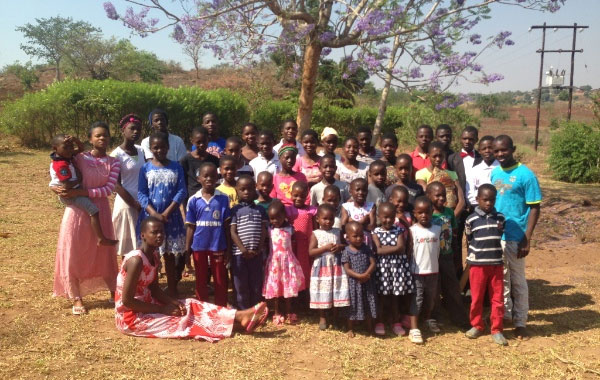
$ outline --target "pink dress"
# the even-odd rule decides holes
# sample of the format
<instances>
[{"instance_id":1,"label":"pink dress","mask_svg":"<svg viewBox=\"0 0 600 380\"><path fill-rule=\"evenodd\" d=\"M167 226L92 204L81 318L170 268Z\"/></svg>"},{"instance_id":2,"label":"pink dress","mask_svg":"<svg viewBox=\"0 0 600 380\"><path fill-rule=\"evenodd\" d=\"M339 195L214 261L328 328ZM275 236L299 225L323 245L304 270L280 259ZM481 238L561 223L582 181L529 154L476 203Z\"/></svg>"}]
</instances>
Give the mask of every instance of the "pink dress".
<instances>
[{"instance_id":1,"label":"pink dress","mask_svg":"<svg viewBox=\"0 0 600 380\"><path fill-rule=\"evenodd\" d=\"M297 181L302 181L308 183L307 179L305 175L299 172L295 172L293 176L283 175L279 173L273 176L273 189L270 194L271 198L276 198L280 200L285 206L293 204L291 197L291 191L293 184ZM307 205L309 204L310 200L307 195Z\"/></svg>"},{"instance_id":2,"label":"pink dress","mask_svg":"<svg viewBox=\"0 0 600 380\"><path fill-rule=\"evenodd\" d=\"M210 342L214 342L231 336L236 310L222 307L192 299L179 300L185 303L187 314L183 316L170 316L162 314L147 314L135 312L124 306L122 302L122 295L123 287L127 274L125 267L127 260L133 257L141 257L143 266L136 285L135 299L146 303L161 304L153 298L148 286L157 280L157 270L156 265L160 259L156 253L153 266L141 250L133 250L125 256L117 280L117 285L115 299L115 320L117 329L127 335L156 338L185 338L202 339Z\"/></svg>"},{"instance_id":3,"label":"pink dress","mask_svg":"<svg viewBox=\"0 0 600 380\"><path fill-rule=\"evenodd\" d=\"M279 228L269 228L269 235L271 242L271 248L269 256L267 260L265 280L263 286L263 296L267 299L282 297L287 298L297 297L299 291L305 289L305 277L299 262L292 250L292 242L293 228L290 226Z\"/></svg>"},{"instance_id":4,"label":"pink dress","mask_svg":"<svg viewBox=\"0 0 600 380\"><path fill-rule=\"evenodd\" d=\"M305 175L309 184L314 185L322 180L322 175L320 171L320 163L319 161L312 163L308 163L304 156L298 156L296 163L293 169L295 171L300 172Z\"/></svg>"},{"instance_id":5,"label":"pink dress","mask_svg":"<svg viewBox=\"0 0 600 380\"><path fill-rule=\"evenodd\" d=\"M91 227L90 216L83 210L75 206L66 206L60 228L56 254L53 292L53 296L62 296L72 299L106 289L114 292L118 270L115 246L98 246L96 236ZM82 173L83 180L82 187L88 189L88 196L99 209L99 217L102 230L108 238L115 239L110 209L107 197L113 192L120 170L120 163L118 159L108 156L97 158L86 152L78 155L72 160Z\"/></svg>"},{"instance_id":6,"label":"pink dress","mask_svg":"<svg viewBox=\"0 0 600 380\"><path fill-rule=\"evenodd\" d=\"M308 249L310 240L313 230L313 219L317 211L317 207L313 206L307 206L303 209L299 209L293 206L285 206L288 221L293 225L295 231L296 243L295 252L302 269L308 287L311 275L311 264Z\"/></svg>"}]
</instances>

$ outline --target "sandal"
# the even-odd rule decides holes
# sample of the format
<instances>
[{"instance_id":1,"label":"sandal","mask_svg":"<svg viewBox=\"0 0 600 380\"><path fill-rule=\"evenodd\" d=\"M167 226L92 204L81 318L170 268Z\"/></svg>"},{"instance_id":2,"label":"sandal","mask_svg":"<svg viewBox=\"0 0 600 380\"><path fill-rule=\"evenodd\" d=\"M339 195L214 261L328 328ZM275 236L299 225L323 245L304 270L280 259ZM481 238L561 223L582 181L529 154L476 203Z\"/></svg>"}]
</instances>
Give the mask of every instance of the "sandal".
<instances>
[{"instance_id":1,"label":"sandal","mask_svg":"<svg viewBox=\"0 0 600 380\"><path fill-rule=\"evenodd\" d=\"M76 305L72 306L72 314L75 315L82 315L87 313L87 308L86 310L85 306L74 306Z\"/></svg>"},{"instance_id":2,"label":"sandal","mask_svg":"<svg viewBox=\"0 0 600 380\"><path fill-rule=\"evenodd\" d=\"M264 323L268 315L268 308L265 302L260 302L254 306L254 311L251 319L246 328L246 332L251 333L258 327ZM262 314L258 318L258 314L262 309Z\"/></svg>"},{"instance_id":3,"label":"sandal","mask_svg":"<svg viewBox=\"0 0 600 380\"><path fill-rule=\"evenodd\" d=\"M394 323L393 326L393 332L398 336L403 336L407 333L406 332L401 323Z\"/></svg>"},{"instance_id":4,"label":"sandal","mask_svg":"<svg viewBox=\"0 0 600 380\"><path fill-rule=\"evenodd\" d=\"M287 315L286 322L287 324L294 325L298 322L298 318L296 314L295 313L291 313Z\"/></svg>"},{"instance_id":5,"label":"sandal","mask_svg":"<svg viewBox=\"0 0 600 380\"><path fill-rule=\"evenodd\" d=\"M385 328L383 323L377 323L375 326L375 334L379 336L381 336L385 335Z\"/></svg>"},{"instance_id":6,"label":"sandal","mask_svg":"<svg viewBox=\"0 0 600 380\"><path fill-rule=\"evenodd\" d=\"M275 314L274 316L273 314L272 323L276 326L280 326L284 324L285 318L283 315L279 314Z\"/></svg>"}]
</instances>

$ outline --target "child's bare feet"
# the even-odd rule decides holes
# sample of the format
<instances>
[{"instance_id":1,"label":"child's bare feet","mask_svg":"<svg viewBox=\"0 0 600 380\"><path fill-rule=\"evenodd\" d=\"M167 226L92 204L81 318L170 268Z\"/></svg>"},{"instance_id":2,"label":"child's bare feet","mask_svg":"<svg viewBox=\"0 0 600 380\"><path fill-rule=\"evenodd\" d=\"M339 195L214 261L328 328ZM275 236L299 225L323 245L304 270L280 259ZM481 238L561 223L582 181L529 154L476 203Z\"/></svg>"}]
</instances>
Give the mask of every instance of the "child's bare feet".
<instances>
[{"instance_id":1,"label":"child's bare feet","mask_svg":"<svg viewBox=\"0 0 600 380\"><path fill-rule=\"evenodd\" d=\"M240 323L243 328L246 328L251 321L254 315L260 317L264 312L267 306L265 302L261 302L255 311L255 306L244 310L238 310L235 315L235 320Z\"/></svg>"},{"instance_id":2,"label":"child's bare feet","mask_svg":"<svg viewBox=\"0 0 600 380\"><path fill-rule=\"evenodd\" d=\"M117 244L118 244L119 240L115 240L106 238L99 238L97 244L99 246L113 246Z\"/></svg>"}]
</instances>

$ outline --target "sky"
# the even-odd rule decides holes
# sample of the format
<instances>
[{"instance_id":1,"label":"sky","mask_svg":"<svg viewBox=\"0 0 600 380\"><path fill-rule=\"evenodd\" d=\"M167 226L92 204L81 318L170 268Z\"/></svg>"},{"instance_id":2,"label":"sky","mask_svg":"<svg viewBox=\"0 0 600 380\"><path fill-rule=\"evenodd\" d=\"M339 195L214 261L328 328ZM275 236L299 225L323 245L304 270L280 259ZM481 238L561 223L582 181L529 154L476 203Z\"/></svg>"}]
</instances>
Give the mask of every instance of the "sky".
<instances>
[{"instance_id":1,"label":"sky","mask_svg":"<svg viewBox=\"0 0 600 380\"><path fill-rule=\"evenodd\" d=\"M567 0L566 6L554 14L523 10L518 8L499 5L492 5L492 19L483 21L474 31L484 36L492 35L502 30L512 31L515 45L499 50L487 51L479 60L487 73L501 73L506 79L487 86L461 81L449 90L456 92L476 92L487 93L514 90L530 90L537 87L539 75L540 55L535 51L541 48L542 30L527 31L531 25L541 25L546 22L550 25L570 25L574 23L590 26L586 30L577 33L577 48L585 51L575 55L574 86L589 85L595 88L600 88L600 23L597 18L600 13L600 0ZM101 29L106 37L112 36L130 39L132 43L140 49L154 52L160 59L179 61L185 69L190 69L194 66L182 52L181 47L169 36L170 30L164 30L144 38L134 35L121 22L108 19L103 8L103 0L0 0L0 11L4 17L0 27L0 68L17 60L24 62L31 60L19 47L24 41L22 34L15 31L15 27L34 22L36 18L48 18L58 15L88 22ZM570 49L572 42L572 30L548 30L546 36L546 49ZM560 70L565 69L567 73L567 81L570 68L570 54L545 54L544 71L551 66ZM202 66L207 68L219 63L209 51L202 56ZM119 12L123 12L128 4L123 0L112 1ZM381 87L381 80L374 80L376 86Z\"/></svg>"}]
</instances>

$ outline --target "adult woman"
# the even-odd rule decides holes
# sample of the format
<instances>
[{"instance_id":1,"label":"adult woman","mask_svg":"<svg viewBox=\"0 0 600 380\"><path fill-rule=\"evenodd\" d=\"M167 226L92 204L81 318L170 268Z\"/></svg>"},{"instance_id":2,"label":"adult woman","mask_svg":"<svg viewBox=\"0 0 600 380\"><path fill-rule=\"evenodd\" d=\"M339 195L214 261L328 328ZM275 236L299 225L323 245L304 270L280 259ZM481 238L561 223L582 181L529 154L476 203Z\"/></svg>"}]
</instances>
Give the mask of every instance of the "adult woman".
<instances>
[{"instance_id":1,"label":"adult woman","mask_svg":"<svg viewBox=\"0 0 600 380\"><path fill-rule=\"evenodd\" d=\"M144 155L142 147L135 144L141 135L142 125L141 119L136 114L128 114L121 119L119 123L122 130L123 139L123 143L113 151L110 155L118 159L121 167L120 176L115 188L116 196L113 208L112 220L115 232L119 239L117 247L117 254L123 256L137 247L135 230L141 207L137 199L139 171L144 164Z\"/></svg>"},{"instance_id":2,"label":"adult woman","mask_svg":"<svg viewBox=\"0 0 600 380\"><path fill-rule=\"evenodd\" d=\"M98 246L96 237L91 227L89 215L76 207L67 205L61 224L56 255L53 296L63 296L73 300L72 314L79 315L86 312L81 298L86 295L107 288L114 294L116 283L117 271L116 248L112 246ZM98 207L102 230L109 238L114 239L114 235L107 196L113 192L120 170L120 161L107 155L106 150L110 143L109 126L103 122L95 122L87 134L93 150L76 155L73 161L82 174L82 187L68 190L62 187L52 187L53 191L63 197L88 196Z\"/></svg>"}]
</instances>

